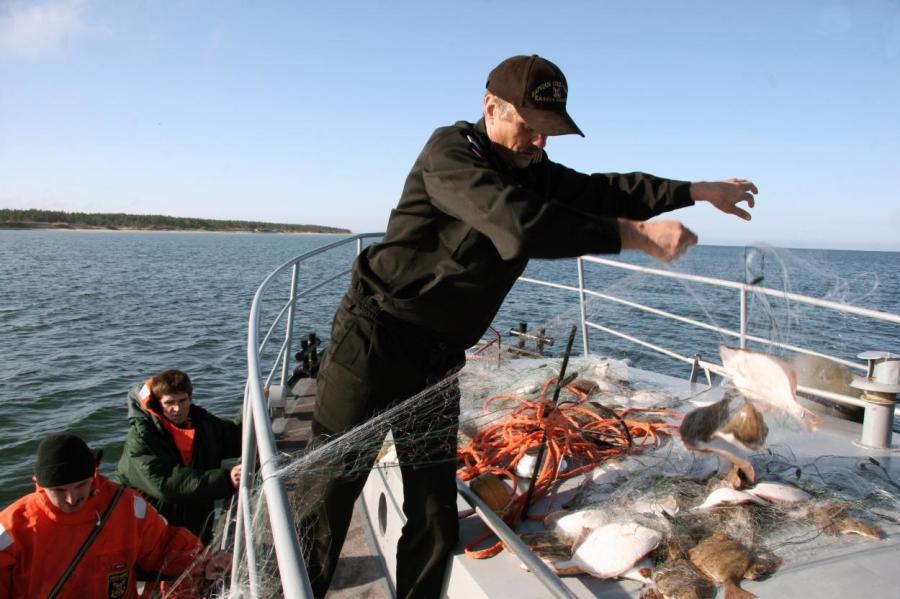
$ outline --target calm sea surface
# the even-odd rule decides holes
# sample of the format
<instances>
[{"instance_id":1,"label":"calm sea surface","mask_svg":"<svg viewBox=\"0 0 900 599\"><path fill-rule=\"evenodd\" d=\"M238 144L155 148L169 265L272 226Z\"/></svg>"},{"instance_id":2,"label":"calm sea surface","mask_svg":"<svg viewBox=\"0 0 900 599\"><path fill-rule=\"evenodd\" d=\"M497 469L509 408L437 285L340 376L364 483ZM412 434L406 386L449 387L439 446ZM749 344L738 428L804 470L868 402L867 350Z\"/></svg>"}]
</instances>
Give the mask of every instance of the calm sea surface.
<instances>
[{"instance_id":1,"label":"calm sea surface","mask_svg":"<svg viewBox=\"0 0 900 599\"><path fill-rule=\"evenodd\" d=\"M231 417L240 405L246 373L246 334L249 309L255 291L267 274L291 258L338 237L264 234L46 231L0 231L0 458L0 508L34 487L30 480L36 446L45 435L66 431L82 435L91 446L104 449L103 473L113 472L127 427L125 399L129 387L164 368L177 367L189 372L194 382L194 400L221 416ZM807 250L779 251L710 246L694 249L671 270L739 281L763 276L761 285L895 313L900 312L900 253ZM751 334L790 344L807 345L846 359L868 349L900 351L900 327L842 315L820 315L795 303L754 294L747 300ZM588 265L585 275L590 287L626 300L641 300L713 326L738 328L738 293ZM659 317L621 305L592 299L588 307L590 318L685 355L714 356L717 344L737 342L714 332L677 330ZM581 318L572 293L519 283L494 324L503 333L520 321L545 328L560 349L569 328ZM326 337L337 296L345 290L349 276L342 276L332 285L303 298L297 317L297 334L313 330ZM651 356L629 342L593 332L590 338L592 351L632 360L639 366L686 377L688 365ZM301 270L300 289L325 273L338 274L352 260L352 246L333 254L317 257ZM575 261L532 262L526 275L577 285ZM278 311L287 296L288 278L280 277L273 286L267 315ZM637 255L625 257L629 262L659 267L658 263Z\"/></svg>"}]
</instances>

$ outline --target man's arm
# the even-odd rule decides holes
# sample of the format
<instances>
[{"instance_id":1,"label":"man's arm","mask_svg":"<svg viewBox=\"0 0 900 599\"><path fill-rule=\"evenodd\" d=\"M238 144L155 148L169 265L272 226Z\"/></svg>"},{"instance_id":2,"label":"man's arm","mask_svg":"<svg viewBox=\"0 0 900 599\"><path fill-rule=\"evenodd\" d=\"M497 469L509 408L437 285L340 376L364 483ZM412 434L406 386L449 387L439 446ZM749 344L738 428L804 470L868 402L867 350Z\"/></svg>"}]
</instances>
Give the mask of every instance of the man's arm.
<instances>
[{"instance_id":1,"label":"man's arm","mask_svg":"<svg viewBox=\"0 0 900 599\"><path fill-rule=\"evenodd\" d=\"M214 416L216 427L216 436L223 458L232 458L241 456L242 432L241 421L234 422L226 420Z\"/></svg>"},{"instance_id":2,"label":"man's arm","mask_svg":"<svg viewBox=\"0 0 900 599\"><path fill-rule=\"evenodd\" d=\"M696 201L706 201L725 213L733 214L745 220L751 220L751 214L737 205L741 202L746 202L749 208L753 208L755 204L754 194L758 193L757 187L749 180L734 178L716 182L693 182L690 188L691 198Z\"/></svg>"},{"instance_id":3,"label":"man's arm","mask_svg":"<svg viewBox=\"0 0 900 599\"><path fill-rule=\"evenodd\" d=\"M241 457L242 433L241 420L242 422L241 413L239 412L236 422L224 420L212 415L211 416L214 426L216 443L219 445L220 454L223 459ZM241 469L241 464L237 464L229 469L229 479L232 486L236 489L239 485Z\"/></svg>"},{"instance_id":4,"label":"man's arm","mask_svg":"<svg viewBox=\"0 0 900 599\"><path fill-rule=\"evenodd\" d=\"M640 172L584 174L550 160L546 160L535 167L543 194L585 212L603 217L621 217L633 220L647 220L662 213L689 206L695 203L690 193L691 182L664 178Z\"/></svg>"},{"instance_id":5,"label":"man's arm","mask_svg":"<svg viewBox=\"0 0 900 599\"><path fill-rule=\"evenodd\" d=\"M422 177L427 195L437 209L467 224L489 238L503 259L572 257L588 253L614 253L620 250L618 226L615 220L582 211L572 206L545 197L519 184L515 179L501 173L482 156L475 154L459 130L451 129L437 132L422 154Z\"/></svg>"},{"instance_id":6,"label":"man's arm","mask_svg":"<svg viewBox=\"0 0 900 599\"><path fill-rule=\"evenodd\" d=\"M622 242L622 249L632 249L642 251L653 257L665 262L670 262L684 254L689 247L696 244L698 240L696 235L677 221L657 221L643 222L624 219L619 219L619 229Z\"/></svg>"},{"instance_id":7,"label":"man's arm","mask_svg":"<svg viewBox=\"0 0 900 599\"><path fill-rule=\"evenodd\" d=\"M186 529L169 525L156 510L133 492L127 492L130 500L127 504L134 503L134 510L140 536L140 542L137 563L146 572L157 572L167 576L177 577L197 566L195 563L204 548L199 538Z\"/></svg>"},{"instance_id":8,"label":"man's arm","mask_svg":"<svg viewBox=\"0 0 900 599\"><path fill-rule=\"evenodd\" d=\"M147 439L139 439L135 431L131 430L126 439L123 462L120 466L130 484L151 496L158 498L169 503L180 503L196 501L208 501L228 497L233 489L228 468L218 468L207 470L198 470L172 461L166 457L161 449L157 451Z\"/></svg>"}]
</instances>

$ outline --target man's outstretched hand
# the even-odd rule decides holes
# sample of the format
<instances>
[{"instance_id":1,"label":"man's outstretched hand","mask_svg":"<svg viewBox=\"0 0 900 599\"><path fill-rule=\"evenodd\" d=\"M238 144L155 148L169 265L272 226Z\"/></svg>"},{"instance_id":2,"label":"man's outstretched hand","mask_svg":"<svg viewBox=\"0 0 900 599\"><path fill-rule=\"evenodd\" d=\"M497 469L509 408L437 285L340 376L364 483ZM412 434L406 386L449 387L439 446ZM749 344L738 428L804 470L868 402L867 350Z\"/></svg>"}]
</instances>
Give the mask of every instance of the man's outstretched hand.
<instances>
[{"instance_id":1,"label":"man's outstretched hand","mask_svg":"<svg viewBox=\"0 0 900 599\"><path fill-rule=\"evenodd\" d=\"M652 221L644 222L625 219L618 218L622 249L634 249L643 251L653 257L665 262L671 262L685 253L689 247L695 245L698 240L697 236L690 230L677 221Z\"/></svg>"},{"instance_id":2,"label":"man's outstretched hand","mask_svg":"<svg viewBox=\"0 0 900 599\"><path fill-rule=\"evenodd\" d=\"M736 215L745 220L751 220L751 214L737 205L741 202L747 202L747 208L753 208L755 204L754 194L758 193L757 188L753 182L743 179L732 178L727 180L714 182L692 182L690 188L691 198L695 201L707 201L723 212Z\"/></svg>"}]
</instances>

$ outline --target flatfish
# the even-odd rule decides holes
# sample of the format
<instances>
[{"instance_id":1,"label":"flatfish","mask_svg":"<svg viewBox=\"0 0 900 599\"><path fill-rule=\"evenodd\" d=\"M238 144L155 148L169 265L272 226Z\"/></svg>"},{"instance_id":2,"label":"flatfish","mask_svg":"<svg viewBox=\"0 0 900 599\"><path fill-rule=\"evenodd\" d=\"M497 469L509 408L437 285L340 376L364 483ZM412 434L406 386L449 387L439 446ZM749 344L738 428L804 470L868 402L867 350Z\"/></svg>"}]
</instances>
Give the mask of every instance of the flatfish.
<instances>
[{"instance_id":1,"label":"flatfish","mask_svg":"<svg viewBox=\"0 0 900 599\"><path fill-rule=\"evenodd\" d=\"M671 404L673 400L671 396L661 392L653 390L638 390L631 395L628 401L629 407L644 408L656 408L665 407Z\"/></svg>"},{"instance_id":2,"label":"flatfish","mask_svg":"<svg viewBox=\"0 0 900 599\"><path fill-rule=\"evenodd\" d=\"M728 420L720 429L716 430L714 434L730 442L737 443L751 449L756 450L763 446L768 434L768 428L761 414L754 408L752 402L744 401L741 407L730 416Z\"/></svg>"},{"instance_id":3,"label":"flatfish","mask_svg":"<svg viewBox=\"0 0 900 599\"><path fill-rule=\"evenodd\" d=\"M722 505L733 505L747 503L752 503L763 504L766 502L748 491L743 491L727 487L721 487L712 491L702 503L693 509L699 510L706 509Z\"/></svg>"},{"instance_id":4,"label":"flatfish","mask_svg":"<svg viewBox=\"0 0 900 599\"><path fill-rule=\"evenodd\" d=\"M560 533L551 531L541 531L519 534L520 538L529 548L532 552L547 563L555 563L561 561L571 560L572 555L572 541Z\"/></svg>"},{"instance_id":5,"label":"flatfish","mask_svg":"<svg viewBox=\"0 0 900 599\"><path fill-rule=\"evenodd\" d=\"M725 599L749 599L757 596L740 588L739 583L744 577L750 568L752 561L750 551L743 545L724 534L717 532L704 539L689 551L690 560L701 572L713 580L723 585Z\"/></svg>"},{"instance_id":6,"label":"flatfish","mask_svg":"<svg viewBox=\"0 0 900 599\"><path fill-rule=\"evenodd\" d=\"M852 516L848 513L851 508L850 504L842 502L831 502L814 506L808 509L808 514L826 534L834 536L844 534L856 534L877 540L885 539L885 533L875 526L861 519Z\"/></svg>"},{"instance_id":7,"label":"flatfish","mask_svg":"<svg viewBox=\"0 0 900 599\"><path fill-rule=\"evenodd\" d=\"M758 534L757 524L750 510L746 505L727 505L723 504L714 509L706 510L691 510L683 512L673 517L666 517L670 525L673 535L677 536L682 546L691 546L718 531L736 539L740 539L749 546L755 545Z\"/></svg>"},{"instance_id":8,"label":"flatfish","mask_svg":"<svg viewBox=\"0 0 900 599\"><path fill-rule=\"evenodd\" d=\"M751 483L755 481L755 470L749 461L737 455L733 446L725 448L715 446L709 442L714 440L720 430L726 427L731 422L730 407L730 396L726 394L721 400L713 404L693 410L685 416L679 428L680 436L685 447L690 450L713 454L728 460L733 466L732 486L739 487L746 481ZM734 429L729 436L734 436Z\"/></svg>"},{"instance_id":9,"label":"flatfish","mask_svg":"<svg viewBox=\"0 0 900 599\"><path fill-rule=\"evenodd\" d=\"M845 516L823 529L827 534L835 535L840 534L856 534L877 540L885 539L885 535L883 531L875 526L863 520L849 516Z\"/></svg>"},{"instance_id":10,"label":"flatfish","mask_svg":"<svg viewBox=\"0 0 900 599\"><path fill-rule=\"evenodd\" d=\"M790 365L774 357L755 351L720 346L719 350L724 366L736 388L759 409L763 411L778 411L786 413L800 420L807 431L814 431L821 424L821 419L798 403L796 397L796 374Z\"/></svg>"},{"instance_id":11,"label":"flatfish","mask_svg":"<svg viewBox=\"0 0 900 599\"><path fill-rule=\"evenodd\" d=\"M608 518L604 511L596 509L583 509L585 510L572 511L562 510L548 514L544 520L545 528L565 536L571 543L583 535L585 529L592 530L605 524Z\"/></svg>"},{"instance_id":12,"label":"flatfish","mask_svg":"<svg viewBox=\"0 0 900 599\"><path fill-rule=\"evenodd\" d=\"M559 575L586 573L602 579L616 578L624 574L644 557L658 546L662 539L662 533L633 522L606 524L592 531L577 545L571 560L556 563L552 565Z\"/></svg>"},{"instance_id":13,"label":"flatfish","mask_svg":"<svg viewBox=\"0 0 900 599\"><path fill-rule=\"evenodd\" d=\"M597 382L581 378L572 382L569 386L582 393L589 396L599 391L600 387Z\"/></svg>"},{"instance_id":14,"label":"flatfish","mask_svg":"<svg viewBox=\"0 0 900 599\"><path fill-rule=\"evenodd\" d=\"M679 510L678 502L674 495L670 494L662 496L644 496L637 499L629 506L632 513L641 514L650 514L660 516L664 513L671 516L677 514Z\"/></svg>"},{"instance_id":15,"label":"flatfish","mask_svg":"<svg viewBox=\"0 0 900 599\"><path fill-rule=\"evenodd\" d=\"M711 440L716 431L725 425L729 417L730 397L726 395L719 401L710 405L694 409L685 416L679 428L680 435L684 443L690 448Z\"/></svg>"},{"instance_id":16,"label":"flatfish","mask_svg":"<svg viewBox=\"0 0 900 599\"><path fill-rule=\"evenodd\" d=\"M811 499L811 495L803 490L793 486L781 483L773 482L760 482L752 488L746 489L746 492L750 493L771 503L782 505L795 505L807 502Z\"/></svg>"},{"instance_id":17,"label":"flatfish","mask_svg":"<svg viewBox=\"0 0 900 599\"><path fill-rule=\"evenodd\" d=\"M666 544L667 559L657 568L654 577L656 595L665 599L710 599L716 595L716 587L711 581L695 569L682 549L681 542L675 537L669 537Z\"/></svg>"},{"instance_id":18,"label":"flatfish","mask_svg":"<svg viewBox=\"0 0 900 599\"><path fill-rule=\"evenodd\" d=\"M633 580L642 584L651 584L653 581L651 577L653 568L653 561L648 557L644 557L635 564L628 570L620 575L619 578L629 580Z\"/></svg>"},{"instance_id":19,"label":"flatfish","mask_svg":"<svg viewBox=\"0 0 900 599\"><path fill-rule=\"evenodd\" d=\"M716 586L695 569L688 560L683 559L665 565L658 569L654 577L654 581L659 594L666 599L710 599L716 595Z\"/></svg>"}]
</instances>

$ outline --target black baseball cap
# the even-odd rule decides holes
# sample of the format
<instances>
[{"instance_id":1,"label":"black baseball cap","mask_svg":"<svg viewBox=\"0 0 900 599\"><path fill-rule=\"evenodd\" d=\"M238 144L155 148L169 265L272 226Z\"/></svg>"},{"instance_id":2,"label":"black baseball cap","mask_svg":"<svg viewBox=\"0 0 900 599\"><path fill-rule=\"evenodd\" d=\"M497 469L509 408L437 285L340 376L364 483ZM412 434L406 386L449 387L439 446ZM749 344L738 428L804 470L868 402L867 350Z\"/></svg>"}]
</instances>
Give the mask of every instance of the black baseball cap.
<instances>
[{"instance_id":1,"label":"black baseball cap","mask_svg":"<svg viewBox=\"0 0 900 599\"><path fill-rule=\"evenodd\" d=\"M519 55L506 59L490 72L486 86L487 90L513 105L529 125L539 132L548 136L553 135L574 134L585 136L565 110L568 92L567 81L561 70L553 63L537 55Z\"/></svg>"},{"instance_id":2,"label":"black baseball cap","mask_svg":"<svg viewBox=\"0 0 900 599\"><path fill-rule=\"evenodd\" d=\"M47 488L65 485L84 480L92 477L99 462L101 452L91 450L83 440L77 436L68 434L47 436L38 446L35 468L35 479L40 486Z\"/></svg>"}]
</instances>

